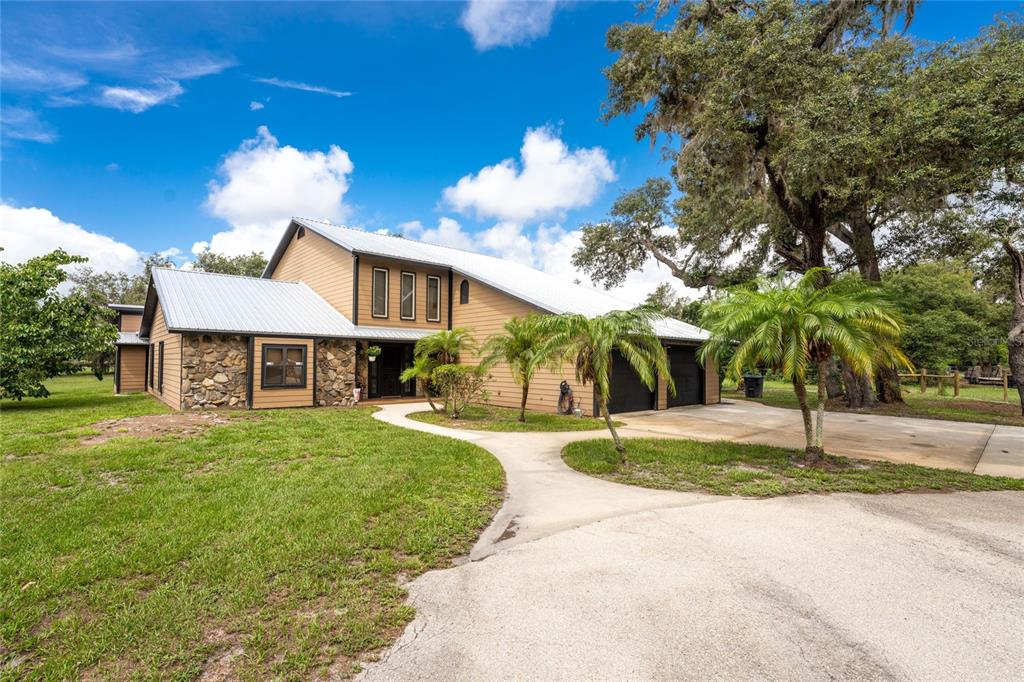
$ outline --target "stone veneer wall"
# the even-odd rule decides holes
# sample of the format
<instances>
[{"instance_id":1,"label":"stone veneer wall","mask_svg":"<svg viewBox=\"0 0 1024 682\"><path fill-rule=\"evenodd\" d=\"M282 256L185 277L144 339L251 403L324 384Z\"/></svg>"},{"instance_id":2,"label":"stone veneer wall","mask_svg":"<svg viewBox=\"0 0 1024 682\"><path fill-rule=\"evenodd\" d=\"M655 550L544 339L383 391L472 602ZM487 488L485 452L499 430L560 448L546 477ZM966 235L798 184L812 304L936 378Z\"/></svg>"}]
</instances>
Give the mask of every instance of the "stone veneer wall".
<instances>
[{"instance_id":1,"label":"stone veneer wall","mask_svg":"<svg viewBox=\"0 0 1024 682\"><path fill-rule=\"evenodd\" d=\"M355 342L350 340L331 340L317 341L316 386L316 405L321 406L350 406L354 403L353 390L356 381Z\"/></svg>"},{"instance_id":2,"label":"stone veneer wall","mask_svg":"<svg viewBox=\"0 0 1024 682\"><path fill-rule=\"evenodd\" d=\"M187 334L183 336L182 353L182 383L181 392L183 409L221 408L247 408L247 372L248 338L244 336Z\"/></svg>"}]
</instances>

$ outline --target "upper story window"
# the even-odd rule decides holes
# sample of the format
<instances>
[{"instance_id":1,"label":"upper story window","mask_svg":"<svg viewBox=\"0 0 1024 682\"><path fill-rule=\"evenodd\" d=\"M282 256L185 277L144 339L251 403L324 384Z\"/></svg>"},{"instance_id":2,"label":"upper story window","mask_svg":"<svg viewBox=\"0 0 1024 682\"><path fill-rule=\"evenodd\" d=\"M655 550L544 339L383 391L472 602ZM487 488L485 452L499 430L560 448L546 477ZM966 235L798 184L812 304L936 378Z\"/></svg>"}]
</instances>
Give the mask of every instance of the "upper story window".
<instances>
[{"instance_id":1,"label":"upper story window","mask_svg":"<svg viewBox=\"0 0 1024 682\"><path fill-rule=\"evenodd\" d=\"M388 318L388 298L389 270L382 268L374 267L372 275L371 310L372 317L383 318Z\"/></svg>"},{"instance_id":2,"label":"upper story window","mask_svg":"<svg viewBox=\"0 0 1024 682\"><path fill-rule=\"evenodd\" d=\"M468 280L463 280L460 285L460 304L469 304L469 284Z\"/></svg>"},{"instance_id":3,"label":"upper story window","mask_svg":"<svg viewBox=\"0 0 1024 682\"><path fill-rule=\"evenodd\" d=\"M401 272L400 307L400 317L404 320L415 320L415 300L416 278L415 273L409 272Z\"/></svg>"},{"instance_id":4,"label":"upper story window","mask_svg":"<svg viewBox=\"0 0 1024 682\"><path fill-rule=\"evenodd\" d=\"M436 276L427 276L426 307L426 312L427 320L431 322L440 322L440 278Z\"/></svg>"},{"instance_id":5,"label":"upper story window","mask_svg":"<svg viewBox=\"0 0 1024 682\"><path fill-rule=\"evenodd\" d=\"M304 388L306 384L306 345L264 345L262 351L262 388Z\"/></svg>"}]
</instances>

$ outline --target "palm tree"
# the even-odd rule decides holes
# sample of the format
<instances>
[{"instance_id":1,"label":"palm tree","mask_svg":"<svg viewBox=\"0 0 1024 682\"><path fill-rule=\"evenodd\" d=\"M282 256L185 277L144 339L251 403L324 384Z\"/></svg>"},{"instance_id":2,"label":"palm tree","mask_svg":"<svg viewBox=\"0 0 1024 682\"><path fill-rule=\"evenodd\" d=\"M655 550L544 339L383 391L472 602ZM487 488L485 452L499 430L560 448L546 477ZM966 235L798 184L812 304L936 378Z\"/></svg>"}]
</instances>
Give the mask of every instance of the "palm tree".
<instances>
[{"instance_id":1,"label":"palm tree","mask_svg":"<svg viewBox=\"0 0 1024 682\"><path fill-rule=\"evenodd\" d=\"M440 331L418 340L414 348L414 355L428 355L432 357L440 364L451 364L457 361L459 356L462 352L476 350L476 345L468 329L460 327L452 329Z\"/></svg>"},{"instance_id":2,"label":"palm tree","mask_svg":"<svg viewBox=\"0 0 1024 682\"><path fill-rule=\"evenodd\" d=\"M712 334L700 351L701 359L725 360L732 351L725 370L737 379L745 369L763 366L780 373L791 382L799 402L804 424L807 460L816 462L823 453L823 435L827 371L832 357L842 360L855 374L870 375L880 365L912 367L898 347L901 327L881 289L867 285L854 278L843 278L827 284L828 270L824 268L811 269L793 284L782 275L772 280L760 280L753 286L735 288L708 304L702 317L702 326ZM817 368L817 416L814 426L804 381L810 367Z\"/></svg>"},{"instance_id":3,"label":"palm tree","mask_svg":"<svg viewBox=\"0 0 1024 682\"><path fill-rule=\"evenodd\" d=\"M645 385L653 390L657 376L661 376L667 383L669 389L674 395L675 387L670 375L666 351L650 325L658 314L650 308L639 308L631 311L615 311L593 318L578 314L566 314L545 318L541 325L544 332L551 334L551 342L563 358L574 363L576 379L583 384L592 384L598 403L599 412L604 419L622 463L626 464L626 451L608 411L613 353L617 351L625 358Z\"/></svg>"},{"instance_id":4,"label":"palm tree","mask_svg":"<svg viewBox=\"0 0 1024 682\"><path fill-rule=\"evenodd\" d=\"M524 318L513 318L504 323L504 333L490 337L484 345L482 351L484 357L483 364L488 365L503 360L509 367L515 381L522 387L521 407L518 422L526 422L525 414L530 384L537 369L546 364L550 364L556 347L541 325L541 317L531 313Z\"/></svg>"},{"instance_id":5,"label":"palm tree","mask_svg":"<svg viewBox=\"0 0 1024 682\"><path fill-rule=\"evenodd\" d=\"M413 364L406 368L400 376L400 381L419 381L430 406L434 412L439 411L432 399L430 381L433 371L439 366L456 362L462 352L475 349L475 344L467 328L455 328L450 330L444 330L422 338L415 344Z\"/></svg>"},{"instance_id":6,"label":"palm tree","mask_svg":"<svg viewBox=\"0 0 1024 682\"><path fill-rule=\"evenodd\" d=\"M415 355L413 364L406 368L400 376L400 381L404 382L409 381L417 381L421 385L424 394L433 412L439 412L432 399L430 381L433 371L440 363L429 355L425 354Z\"/></svg>"}]
</instances>

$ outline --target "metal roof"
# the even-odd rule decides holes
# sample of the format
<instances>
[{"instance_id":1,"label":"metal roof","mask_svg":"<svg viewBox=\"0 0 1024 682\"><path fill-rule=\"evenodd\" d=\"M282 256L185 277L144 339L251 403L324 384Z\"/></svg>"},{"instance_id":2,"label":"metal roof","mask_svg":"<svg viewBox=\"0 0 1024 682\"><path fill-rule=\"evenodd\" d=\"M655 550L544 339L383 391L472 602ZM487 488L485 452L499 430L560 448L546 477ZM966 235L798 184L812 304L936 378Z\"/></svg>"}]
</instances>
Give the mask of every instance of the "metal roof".
<instances>
[{"instance_id":1,"label":"metal roof","mask_svg":"<svg viewBox=\"0 0 1024 682\"><path fill-rule=\"evenodd\" d=\"M455 272L474 279L552 313L575 313L594 316L617 310L631 309L634 305L604 291L568 282L530 267L504 259L453 248L341 226L313 219L294 218L263 275L269 278L298 226L304 227L354 253L371 255L450 268ZM701 341L709 338L706 331L688 323L666 317L655 321L654 328L659 337L672 340Z\"/></svg>"},{"instance_id":2,"label":"metal roof","mask_svg":"<svg viewBox=\"0 0 1024 682\"><path fill-rule=\"evenodd\" d=\"M144 305L119 304L117 303L108 303L107 307L121 313L138 314L142 314L144 310Z\"/></svg>"},{"instance_id":3,"label":"metal roof","mask_svg":"<svg viewBox=\"0 0 1024 682\"><path fill-rule=\"evenodd\" d=\"M182 331L322 337L353 337L356 327L303 282L285 281L175 269L153 268L153 282L169 331Z\"/></svg>"},{"instance_id":4,"label":"metal roof","mask_svg":"<svg viewBox=\"0 0 1024 682\"><path fill-rule=\"evenodd\" d=\"M424 337L440 331L440 329L425 329L394 327L386 327L355 325L354 332L350 337L358 339L389 341L416 341Z\"/></svg>"},{"instance_id":5,"label":"metal roof","mask_svg":"<svg viewBox=\"0 0 1024 682\"><path fill-rule=\"evenodd\" d=\"M138 332L118 332L118 338L115 344L118 345L148 345L148 340L143 340Z\"/></svg>"}]
</instances>

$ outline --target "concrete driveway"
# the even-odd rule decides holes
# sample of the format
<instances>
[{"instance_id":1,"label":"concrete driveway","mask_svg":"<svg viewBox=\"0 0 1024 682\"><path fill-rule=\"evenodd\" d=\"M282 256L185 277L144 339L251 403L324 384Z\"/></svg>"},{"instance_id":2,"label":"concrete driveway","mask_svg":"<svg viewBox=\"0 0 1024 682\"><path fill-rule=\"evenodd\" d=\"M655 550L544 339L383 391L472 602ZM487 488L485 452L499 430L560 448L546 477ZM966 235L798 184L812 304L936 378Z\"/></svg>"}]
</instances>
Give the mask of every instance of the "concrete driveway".
<instances>
[{"instance_id":1,"label":"concrete driveway","mask_svg":"<svg viewBox=\"0 0 1024 682\"><path fill-rule=\"evenodd\" d=\"M398 642L362 674L365 680L829 679L1018 680L1024 665L1024 494L1014 492L886 495L822 495L753 500L649 490L605 482L569 470L558 456L567 441L602 433L504 434L454 431L407 420L404 415L423 406L393 404L376 414L385 421L475 442L493 452L507 469L509 499L463 565L422 575L408 586L417 615ZM634 426L629 435L653 434Z\"/></svg>"},{"instance_id":2,"label":"concrete driveway","mask_svg":"<svg viewBox=\"0 0 1024 682\"><path fill-rule=\"evenodd\" d=\"M877 459L993 475L1024 477L1024 427L1006 426L838 412L829 412L825 419L825 450L832 454L864 459ZM802 419L798 410L772 407L751 401L733 400L718 405L685 407L621 415L631 432L644 431L651 435L757 443L797 448L804 448Z\"/></svg>"}]
</instances>

